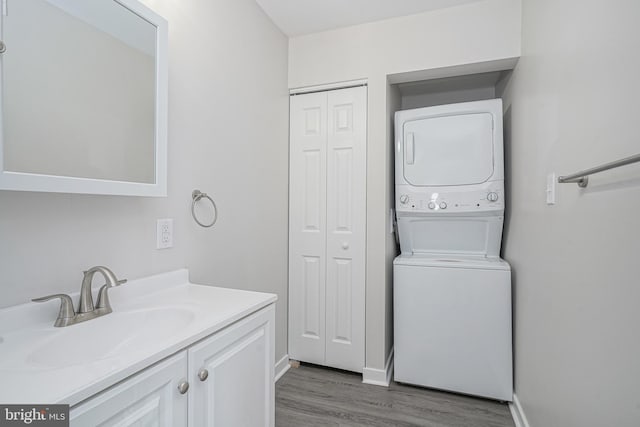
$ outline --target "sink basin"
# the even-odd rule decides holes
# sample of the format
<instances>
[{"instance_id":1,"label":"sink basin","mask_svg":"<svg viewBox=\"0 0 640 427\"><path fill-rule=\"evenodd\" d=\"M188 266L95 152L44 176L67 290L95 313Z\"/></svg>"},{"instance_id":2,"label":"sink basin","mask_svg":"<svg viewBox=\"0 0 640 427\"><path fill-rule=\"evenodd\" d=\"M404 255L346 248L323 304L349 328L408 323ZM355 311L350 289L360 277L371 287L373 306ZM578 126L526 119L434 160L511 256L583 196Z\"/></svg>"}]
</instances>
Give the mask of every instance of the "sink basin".
<instances>
[{"instance_id":1,"label":"sink basin","mask_svg":"<svg viewBox=\"0 0 640 427\"><path fill-rule=\"evenodd\" d=\"M59 368L95 362L113 358L130 348L135 342L135 347L142 348L162 344L162 340L189 325L193 320L195 316L193 312L187 309L178 307L164 307L122 312L115 312L102 317L78 324L50 331L45 335L41 331L37 331L40 336L38 346L27 354L25 362L29 366L45 368Z\"/></svg>"},{"instance_id":2,"label":"sink basin","mask_svg":"<svg viewBox=\"0 0 640 427\"><path fill-rule=\"evenodd\" d=\"M271 311L270 305L276 301L277 295L191 284L187 269L134 280L110 290L114 313L65 327L53 327L59 308L58 300L43 304L28 303L0 309L0 402L4 404L23 404L29 402L63 403L74 406L155 364L174 356L170 372L186 374L183 357L187 357L185 350L198 342L263 309ZM69 296L76 302L78 297L76 293Z\"/></svg>"}]
</instances>

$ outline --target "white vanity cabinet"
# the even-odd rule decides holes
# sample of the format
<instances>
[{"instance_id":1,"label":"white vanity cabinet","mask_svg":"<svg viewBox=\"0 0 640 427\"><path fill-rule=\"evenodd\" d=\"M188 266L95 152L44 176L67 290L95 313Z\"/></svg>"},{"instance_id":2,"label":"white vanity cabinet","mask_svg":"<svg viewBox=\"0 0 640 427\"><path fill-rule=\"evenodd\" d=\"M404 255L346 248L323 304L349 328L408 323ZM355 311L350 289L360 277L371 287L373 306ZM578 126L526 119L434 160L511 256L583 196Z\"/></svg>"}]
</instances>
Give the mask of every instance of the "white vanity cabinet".
<instances>
[{"instance_id":1,"label":"white vanity cabinet","mask_svg":"<svg viewBox=\"0 0 640 427\"><path fill-rule=\"evenodd\" d=\"M109 389L72 408L70 412L70 422L71 426L83 427L88 426L163 426L186 426L188 402L188 397L179 393L178 385L187 378L187 354L183 351L131 377Z\"/></svg>"},{"instance_id":2,"label":"white vanity cabinet","mask_svg":"<svg viewBox=\"0 0 640 427\"><path fill-rule=\"evenodd\" d=\"M201 340L171 356L73 407L70 413L71 427L98 426L186 426L190 427L213 426L274 426L275 421L274 410L275 401L274 388L274 330L275 314L274 303ZM185 392L184 383L189 385Z\"/></svg>"},{"instance_id":3,"label":"white vanity cabinet","mask_svg":"<svg viewBox=\"0 0 640 427\"><path fill-rule=\"evenodd\" d=\"M192 346L188 352L190 372L190 382L193 386L189 393L189 427L264 426L274 426L274 404L275 400L274 369L274 309L247 318L233 327L222 331Z\"/></svg>"}]
</instances>

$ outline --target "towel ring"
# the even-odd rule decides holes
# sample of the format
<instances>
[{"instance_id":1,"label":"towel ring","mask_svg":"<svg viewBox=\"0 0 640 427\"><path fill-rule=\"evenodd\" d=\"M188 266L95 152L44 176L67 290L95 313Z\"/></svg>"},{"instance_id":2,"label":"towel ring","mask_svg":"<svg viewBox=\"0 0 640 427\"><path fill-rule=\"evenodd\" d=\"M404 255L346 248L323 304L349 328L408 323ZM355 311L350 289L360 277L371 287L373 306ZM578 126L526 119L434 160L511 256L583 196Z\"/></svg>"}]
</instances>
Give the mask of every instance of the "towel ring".
<instances>
[{"instance_id":1,"label":"towel ring","mask_svg":"<svg viewBox=\"0 0 640 427\"><path fill-rule=\"evenodd\" d=\"M216 223L217 219L217 207L215 203L211 197L205 193L203 193L199 190L195 189L192 193L192 201L191 210L192 216L196 223L202 227L207 228L212 226ZM207 199L212 203L214 213L214 217L210 224L205 224L198 220L195 211L195 204L203 198Z\"/></svg>"}]
</instances>

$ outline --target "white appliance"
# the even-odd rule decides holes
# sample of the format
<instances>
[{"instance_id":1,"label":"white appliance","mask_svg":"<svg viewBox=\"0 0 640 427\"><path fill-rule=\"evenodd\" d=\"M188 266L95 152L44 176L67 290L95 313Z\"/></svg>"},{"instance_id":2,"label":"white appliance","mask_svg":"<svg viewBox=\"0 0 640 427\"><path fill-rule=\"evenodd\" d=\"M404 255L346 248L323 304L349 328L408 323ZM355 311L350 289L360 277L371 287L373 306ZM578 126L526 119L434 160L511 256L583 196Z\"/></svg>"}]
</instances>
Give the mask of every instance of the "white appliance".
<instances>
[{"instance_id":1,"label":"white appliance","mask_svg":"<svg viewBox=\"0 0 640 427\"><path fill-rule=\"evenodd\" d=\"M501 99L490 100L398 111L395 118L396 144L396 206L401 255L394 260L394 330L395 350L394 377L397 381L508 401L512 400L511 286L509 265L499 258L504 216L504 191Z\"/></svg>"}]
</instances>

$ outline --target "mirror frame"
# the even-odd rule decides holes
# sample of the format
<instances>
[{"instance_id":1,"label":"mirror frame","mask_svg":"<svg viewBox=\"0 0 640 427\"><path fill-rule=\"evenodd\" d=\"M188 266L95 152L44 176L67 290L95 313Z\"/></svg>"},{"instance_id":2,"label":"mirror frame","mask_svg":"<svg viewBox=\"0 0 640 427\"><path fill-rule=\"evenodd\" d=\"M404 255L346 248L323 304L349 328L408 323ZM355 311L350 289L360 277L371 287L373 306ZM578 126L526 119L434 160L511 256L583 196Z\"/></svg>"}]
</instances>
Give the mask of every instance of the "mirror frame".
<instances>
[{"instance_id":1,"label":"mirror frame","mask_svg":"<svg viewBox=\"0 0 640 427\"><path fill-rule=\"evenodd\" d=\"M156 27L156 79L155 92L156 96L155 111L155 183L145 183L51 175L8 171L4 170L3 148L3 125L2 106L4 102L2 88L0 84L0 190L26 191L134 196L161 197L167 197L167 154L168 122L168 24L166 20L143 4L136 0L104 0L116 2L147 21ZM0 54L0 80L2 77L2 54ZM2 30L2 25L0 21L0 35Z\"/></svg>"}]
</instances>

